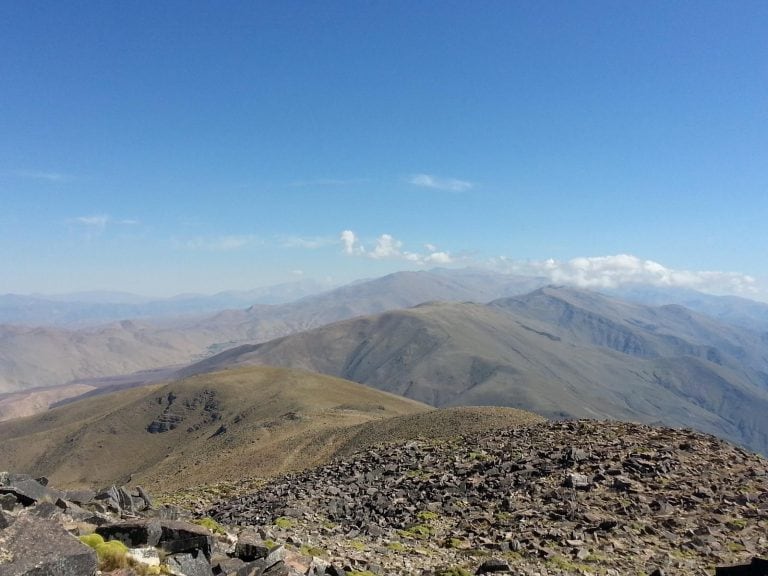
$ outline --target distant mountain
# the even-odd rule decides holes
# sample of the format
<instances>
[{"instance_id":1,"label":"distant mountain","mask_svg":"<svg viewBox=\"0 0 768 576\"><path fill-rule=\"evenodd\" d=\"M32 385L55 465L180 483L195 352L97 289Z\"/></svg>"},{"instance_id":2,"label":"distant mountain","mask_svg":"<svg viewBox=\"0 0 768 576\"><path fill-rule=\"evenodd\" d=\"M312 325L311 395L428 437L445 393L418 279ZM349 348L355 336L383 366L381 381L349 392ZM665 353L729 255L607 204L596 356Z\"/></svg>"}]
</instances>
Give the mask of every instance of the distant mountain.
<instances>
[{"instance_id":1,"label":"distant mountain","mask_svg":"<svg viewBox=\"0 0 768 576\"><path fill-rule=\"evenodd\" d=\"M768 332L768 303L730 295L717 296L703 293L695 290L678 288L664 288L649 286L629 286L609 291L608 293L626 300L652 305L678 304L712 317L722 322L755 330Z\"/></svg>"},{"instance_id":2,"label":"distant mountain","mask_svg":"<svg viewBox=\"0 0 768 576\"><path fill-rule=\"evenodd\" d=\"M650 307L615 300L596 293L549 286L520 297L497 300L489 304L437 303L345 321L261 344L236 347L183 370L187 374L250 364L290 366L346 378L437 406L466 405L494 405L518 407L552 417L615 418L686 426L716 434L768 454L768 335L723 324L679 306Z\"/></svg>"},{"instance_id":3,"label":"distant mountain","mask_svg":"<svg viewBox=\"0 0 768 576\"><path fill-rule=\"evenodd\" d=\"M0 324L14 324L32 326L56 326L69 327L90 326L128 319L147 319L171 317L183 315L201 315L234 308L245 308L255 304L280 304L329 290L334 286L326 283L307 280L296 282L286 283L245 291L226 291L210 295L196 294L182 294L167 298L155 299L122 292L85 292L55 295L22 295L10 294L0 295Z\"/></svg>"},{"instance_id":4,"label":"distant mountain","mask_svg":"<svg viewBox=\"0 0 768 576\"><path fill-rule=\"evenodd\" d=\"M176 364L184 364L245 342L260 342L356 316L412 306L430 300L464 300L485 301L502 296L522 293L541 280L497 274L479 274L467 271L456 274L437 272L400 272L372 280L356 283L282 305L252 305L245 309L222 311L212 315L115 322L111 324L74 330L55 327L38 328L0 324L0 393L61 384L75 380L110 376Z\"/></svg>"}]
</instances>

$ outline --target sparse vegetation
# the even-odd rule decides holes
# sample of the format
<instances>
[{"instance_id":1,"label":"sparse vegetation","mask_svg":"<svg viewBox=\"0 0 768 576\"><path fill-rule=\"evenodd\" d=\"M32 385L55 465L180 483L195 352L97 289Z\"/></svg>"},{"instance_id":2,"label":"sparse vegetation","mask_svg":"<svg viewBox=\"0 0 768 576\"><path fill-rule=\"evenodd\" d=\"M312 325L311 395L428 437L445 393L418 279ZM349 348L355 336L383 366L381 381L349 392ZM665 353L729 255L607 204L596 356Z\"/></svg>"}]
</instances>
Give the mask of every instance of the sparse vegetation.
<instances>
[{"instance_id":1,"label":"sparse vegetation","mask_svg":"<svg viewBox=\"0 0 768 576\"><path fill-rule=\"evenodd\" d=\"M293 527L295 523L293 519L286 517L279 517L275 519L274 524L277 527L281 529L289 529Z\"/></svg>"},{"instance_id":2,"label":"sparse vegetation","mask_svg":"<svg viewBox=\"0 0 768 576\"><path fill-rule=\"evenodd\" d=\"M428 538L433 534L433 530L430 526L423 524L416 524L405 529L398 531L398 534L403 537L414 539L424 539Z\"/></svg>"},{"instance_id":3,"label":"sparse vegetation","mask_svg":"<svg viewBox=\"0 0 768 576\"><path fill-rule=\"evenodd\" d=\"M216 534L226 534L226 531L223 526L210 517L206 517L192 521L196 524L206 528L212 532Z\"/></svg>"},{"instance_id":4,"label":"sparse vegetation","mask_svg":"<svg viewBox=\"0 0 768 576\"><path fill-rule=\"evenodd\" d=\"M437 570L436 576L471 576L471 572L468 571L463 568L459 567L452 567L448 568Z\"/></svg>"},{"instance_id":5,"label":"sparse vegetation","mask_svg":"<svg viewBox=\"0 0 768 576\"><path fill-rule=\"evenodd\" d=\"M94 548L98 557L100 570L105 571L109 571L127 567L131 564L127 556L128 549L121 541L114 540L97 544Z\"/></svg>"},{"instance_id":6,"label":"sparse vegetation","mask_svg":"<svg viewBox=\"0 0 768 576\"><path fill-rule=\"evenodd\" d=\"M431 511L422 511L417 514L418 519L427 522L435 520L440 516L436 513Z\"/></svg>"},{"instance_id":7,"label":"sparse vegetation","mask_svg":"<svg viewBox=\"0 0 768 576\"><path fill-rule=\"evenodd\" d=\"M308 556L323 557L327 557L327 551L321 547L309 545L301 545L300 548L300 553Z\"/></svg>"}]
</instances>

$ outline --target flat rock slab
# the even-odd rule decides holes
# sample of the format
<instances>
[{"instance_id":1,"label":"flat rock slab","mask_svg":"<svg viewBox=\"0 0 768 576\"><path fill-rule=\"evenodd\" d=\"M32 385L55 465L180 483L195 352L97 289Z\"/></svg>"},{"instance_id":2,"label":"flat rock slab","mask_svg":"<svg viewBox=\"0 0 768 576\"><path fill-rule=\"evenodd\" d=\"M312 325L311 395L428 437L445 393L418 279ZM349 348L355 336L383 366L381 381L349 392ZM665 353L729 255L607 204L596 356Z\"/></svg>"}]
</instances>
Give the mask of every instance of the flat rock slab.
<instances>
[{"instance_id":1,"label":"flat rock slab","mask_svg":"<svg viewBox=\"0 0 768 576\"><path fill-rule=\"evenodd\" d=\"M33 479L23 479L15 481L11 485L0 486L0 494L13 494L19 502L25 506L29 506L37 502L45 501L54 502L64 494L60 492L50 489Z\"/></svg>"},{"instance_id":2,"label":"flat rock slab","mask_svg":"<svg viewBox=\"0 0 768 576\"><path fill-rule=\"evenodd\" d=\"M96 572L98 563L95 552L83 544L56 523L35 517L22 516L0 532L0 576L93 576Z\"/></svg>"},{"instance_id":3,"label":"flat rock slab","mask_svg":"<svg viewBox=\"0 0 768 576\"><path fill-rule=\"evenodd\" d=\"M95 532L100 535L106 540L119 540L130 548L146 546L158 546L162 534L162 530L160 521L153 519L122 522L100 526L96 528Z\"/></svg>"},{"instance_id":4,"label":"flat rock slab","mask_svg":"<svg viewBox=\"0 0 768 576\"><path fill-rule=\"evenodd\" d=\"M211 532L204 527L184 521L148 519L122 522L98 527L95 532L99 534L106 540L119 540L129 547L154 546L162 548L166 552L171 554L201 550L207 558L210 558L213 545L213 538Z\"/></svg>"},{"instance_id":5,"label":"flat rock slab","mask_svg":"<svg viewBox=\"0 0 768 576\"><path fill-rule=\"evenodd\" d=\"M162 549L171 554L181 552L187 552L197 550L202 550L206 558L210 558L213 545L213 536L209 530L201 526L188 522L176 520L160 521L162 533L159 544Z\"/></svg>"}]
</instances>

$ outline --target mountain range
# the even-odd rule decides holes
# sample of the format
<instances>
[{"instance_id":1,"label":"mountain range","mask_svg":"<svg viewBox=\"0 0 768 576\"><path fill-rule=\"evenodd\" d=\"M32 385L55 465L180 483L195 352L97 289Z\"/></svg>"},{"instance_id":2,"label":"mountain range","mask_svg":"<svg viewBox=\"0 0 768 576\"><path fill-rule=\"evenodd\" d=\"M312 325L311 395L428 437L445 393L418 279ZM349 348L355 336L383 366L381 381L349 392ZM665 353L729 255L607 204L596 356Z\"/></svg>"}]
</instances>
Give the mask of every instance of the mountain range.
<instances>
[{"instance_id":1,"label":"mountain range","mask_svg":"<svg viewBox=\"0 0 768 576\"><path fill-rule=\"evenodd\" d=\"M357 283L281 305L254 304L246 308L220 311L215 314L154 319L128 320L74 330L55 326L0 325L0 393L64 384L76 380L100 378L177 364L185 364L241 343L261 342L351 317L413 306L428 300L488 300L502 296L523 293L541 284L541 280L497 274L482 274L464 271L456 274L436 272L400 272L373 280Z\"/></svg>"},{"instance_id":2,"label":"mountain range","mask_svg":"<svg viewBox=\"0 0 768 576\"><path fill-rule=\"evenodd\" d=\"M257 304L207 315L123 321L77 329L8 325L0 327L0 419L29 414L73 399L253 363L299 368L355 381L435 406L493 405L523 408L550 417L597 417L668 423L708 431L763 452L768 452L767 429L762 417L768 407L768 330L761 329L764 304L676 290L626 288L623 298L567 287L546 286L543 278L494 274L482 270L434 270L427 272L403 272L356 283L280 305ZM680 299L706 309L718 317L704 315L677 304L647 305L637 302L643 299L659 302Z\"/></svg>"},{"instance_id":3,"label":"mountain range","mask_svg":"<svg viewBox=\"0 0 768 576\"><path fill-rule=\"evenodd\" d=\"M499 299L486 304L440 302L348 320L263 343L236 347L181 370L186 375L235 366L258 364L295 367L348 379L437 406L488 405L520 407L549 417L592 417L655 422L697 428L768 453L768 335L725 324L677 305L653 307L629 303L591 292L561 287L546 287L518 297Z\"/></svg>"}]
</instances>

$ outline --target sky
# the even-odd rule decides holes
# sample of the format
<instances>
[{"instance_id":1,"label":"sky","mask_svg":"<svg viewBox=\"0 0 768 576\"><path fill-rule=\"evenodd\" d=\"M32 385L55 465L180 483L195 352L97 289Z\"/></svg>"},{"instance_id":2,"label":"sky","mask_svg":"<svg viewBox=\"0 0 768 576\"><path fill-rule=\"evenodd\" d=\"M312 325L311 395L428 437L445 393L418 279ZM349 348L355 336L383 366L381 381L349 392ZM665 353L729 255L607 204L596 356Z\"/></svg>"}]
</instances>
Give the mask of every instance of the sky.
<instances>
[{"instance_id":1,"label":"sky","mask_svg":"<svg viewBox=\"0 0 768 576\"><path fill-rule=\"evenodd\" d=\"M636 280L768 299L768 3L762 1L418 1L76 1L0 0L0 293L57 293L87 290L120 290L155 296L249 288L308 278L343 282L401 270L467 266L541 275L596 287Z\"/></svg>"}]
</instances>

